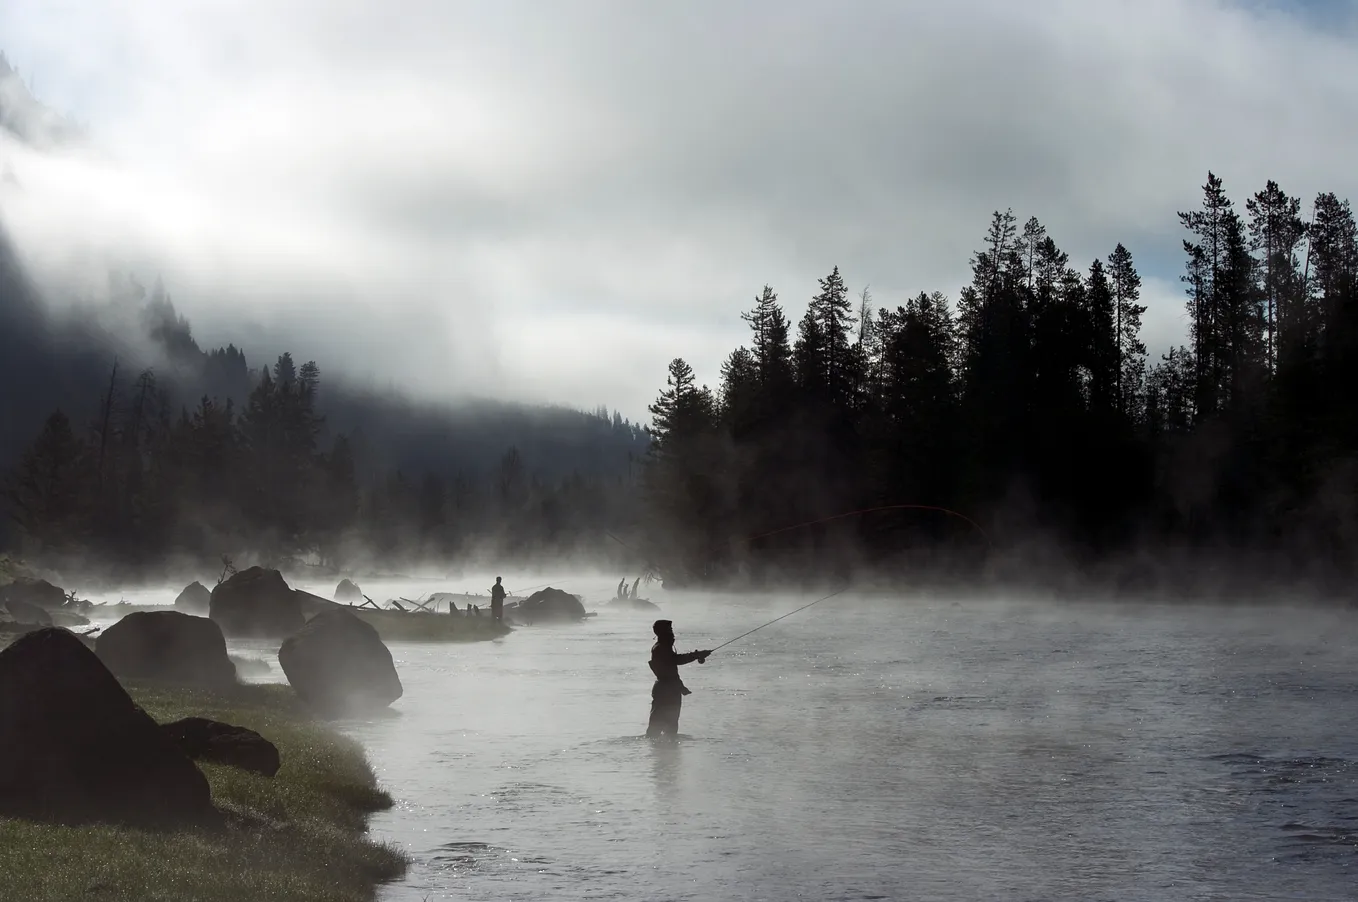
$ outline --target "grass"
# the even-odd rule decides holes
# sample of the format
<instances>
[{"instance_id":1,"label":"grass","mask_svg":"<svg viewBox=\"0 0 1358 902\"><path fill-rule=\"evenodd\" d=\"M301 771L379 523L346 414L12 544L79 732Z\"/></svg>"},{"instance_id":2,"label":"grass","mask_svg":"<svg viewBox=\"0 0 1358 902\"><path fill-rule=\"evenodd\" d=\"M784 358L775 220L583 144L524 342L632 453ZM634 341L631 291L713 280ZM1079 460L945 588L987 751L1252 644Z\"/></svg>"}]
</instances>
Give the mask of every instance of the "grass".
<instances>
[{"instance_id":1,"label":"grass","mask_svg":"<svg viewBox=\"0 0 1358 902\"><path fill-rule=\"evenodd\" d=\"M282 900L344 902L374 899L378 884L403 876L408 861L398 850L372 841L365 832L368 815L389 808L393 801L378 786L360 746L307 717L287 685L244 685L227 695L130 683L127 688L135 700L160 723L195 714L251 728L278 746L282 765L274 779L223 766L200 764L211 785L215 804L229 815L230 827L220 831L197 830L160 833L108 826L65 828L0 818L0 873L6 899L45 900L99 899L144 902L213 902L219 900Z\"/></svg>"},{"instance_id":2,"label":"grass","mask_svg":"<svg viewBox=\"0 0 1358 902\"><path fill-rule=\"evenodd\" d=\"M507 625L495 622L488 611L483 611L480 617L441 613L415 612L404 613L397 611L354 607L349 610L374 627L384 641L427 642L452 642L489 640L507 635L512 631Z\"/></svg>"}]
</instances>

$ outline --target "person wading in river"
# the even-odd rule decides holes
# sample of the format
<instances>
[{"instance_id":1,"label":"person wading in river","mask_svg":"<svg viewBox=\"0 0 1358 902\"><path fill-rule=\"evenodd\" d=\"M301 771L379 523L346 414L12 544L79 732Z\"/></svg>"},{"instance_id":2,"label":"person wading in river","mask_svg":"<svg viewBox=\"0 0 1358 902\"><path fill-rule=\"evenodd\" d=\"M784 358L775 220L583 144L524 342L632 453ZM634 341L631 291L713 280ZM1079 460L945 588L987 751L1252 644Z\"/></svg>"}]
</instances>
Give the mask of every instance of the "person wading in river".
<instances>
[{"instance_id":1,"label":"person wading in river","mask_svg":"<svg viewBox=\"0 0 1358 902\"><path fill-rule=\"evenodd\" d=\"M504 600L507 594L501 582L502 577L497 576L494 586L491 589L491 607L493 619L497 622L502 622Z\"/></svg>"},{"instance_id":2,"label":"person wading in river","mask_svg":"<svg viewBox=\"0 0 1358 902\"><path fill-rule=\"evenodd\" d=\"M653 646L649 665L656 679L652 689L652 704L646 736L651 737L666 735L676 738L683 695L691 694L679 677L678 666L695 661L704 663L711 650L698 650L682 654L676 652L674 648L675 639L671 621L658 619L652 628L658 640Z\"/></svg>"}]
</instances>

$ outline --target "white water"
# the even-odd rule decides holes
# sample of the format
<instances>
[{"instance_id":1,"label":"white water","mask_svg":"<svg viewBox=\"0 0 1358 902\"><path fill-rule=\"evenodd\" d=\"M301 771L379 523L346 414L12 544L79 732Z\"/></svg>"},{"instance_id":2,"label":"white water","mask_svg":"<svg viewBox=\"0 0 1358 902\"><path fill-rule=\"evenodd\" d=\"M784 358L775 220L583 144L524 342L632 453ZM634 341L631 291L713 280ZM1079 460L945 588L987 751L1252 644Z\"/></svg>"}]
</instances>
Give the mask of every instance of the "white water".
<instances>
[{"instance_id":1,"label":"white water","mask_svg":"<svg viewBox=\"0 0 1358 902\"><path fill-rule=\"evenodd\" d=\"M1141 900L1352 899L1358 848L1358 746L1354 616L1343 612L1230 610L1206 607L961 604L905 600L867 605L843 595L776 624L681 672L689 687L677 746L642 739L649 701L650 615L614 613L594 602L612 595L612 584L564 582L601 615L577 626L522 628L503 640L463 645L392 645L406 692L390 717L341 725L364 744L396 808L373 819L373 833L402 845L415 860L406 881L383 889L383 900L693 900L736 899ZM810 599L675 598L656 593L683 649L712 646Z\"/></svg>"}]
</instances>

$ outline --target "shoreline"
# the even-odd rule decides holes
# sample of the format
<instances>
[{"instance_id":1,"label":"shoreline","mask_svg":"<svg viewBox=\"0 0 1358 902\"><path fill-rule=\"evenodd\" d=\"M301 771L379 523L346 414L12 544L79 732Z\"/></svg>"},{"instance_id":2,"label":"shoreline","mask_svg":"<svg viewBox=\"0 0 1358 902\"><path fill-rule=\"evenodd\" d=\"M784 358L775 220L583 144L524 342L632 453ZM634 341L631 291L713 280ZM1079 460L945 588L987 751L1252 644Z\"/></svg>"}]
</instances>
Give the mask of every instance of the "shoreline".
<instances>
[{"instance_id":1,"label":"shoreline","mask_svg":"<svg viewBox=\"0 0 1358 902\"><path fill-rule=\"evenodd\" d=\"M380 610L352 605L339 605L374 627L384 642L453 643L488 641L508 636L513 631L507 626L495 623L487 612L480 617L453 616L445 613L403 612L384 609ZM90 624L75 630L106 626L132 613L163 611L178 611L182 613L193 613L171 605L141 605L129 603L94 605L84 615L90 619ZM204 612L193 616L207 616Z\"/></svg>"},{"instance_id":2,"label":"shoreline","mask_svg":"<svg viewBox=\"0 0 1358 902\"><path fill-rule=\"evenodd\" d=\"M368 836L368 816L392 807L392 799L379 785L362 747L306 712L286 684L242 684L222 694L129 681L122 683L135 702L160 724L195 715L253 729L277 746L282 766L272 779L224 765L198 762L211 787L214 805L227 816L228 826L217 830L189 829L160 832L106 825L63 827L0 817L0 871L6 874L7 895L28 900L63 900L91 895L114 900L231 900L265 898L345 902L370 902L382 884L402 878L409 863L405 854Z\"/></svg>"},{"instance_id":3,"label":"shoreline","mask_svg":"<svg viewBox=\"0 0 1358 902\"><path fill-rule=\"evenodd\" d=\"M1035 555L1026 560L1013 557L973 567L951 560L892 570L845 567L835 574L829 565L820 575L803 575L790 572L671 580L664 588L667 597L707 593L734 595L780 593L815 595L842 592L868 596L931 595L951 599L988 597L1069 603L1251 606L1304 603L1318 607L1348 607L1358 605L1358 592L1350 572L1338 568L1296 565L1265 558L1169 554L1132 561L1047 561Z\"/></svg>"}]
</instances>

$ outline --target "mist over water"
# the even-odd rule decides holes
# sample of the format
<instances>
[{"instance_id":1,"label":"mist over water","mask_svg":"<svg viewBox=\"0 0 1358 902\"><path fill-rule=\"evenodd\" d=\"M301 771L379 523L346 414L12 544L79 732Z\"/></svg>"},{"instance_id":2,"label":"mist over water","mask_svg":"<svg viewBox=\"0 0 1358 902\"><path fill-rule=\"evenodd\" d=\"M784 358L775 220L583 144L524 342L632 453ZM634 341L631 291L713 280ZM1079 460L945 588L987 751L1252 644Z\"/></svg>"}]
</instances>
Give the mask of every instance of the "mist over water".
<instances>
[{"instance_id":1,"label":"mist over water","mask_svg":"<svg viewBox=\"0 0 1358 902\"><path fill-rule=\"evenodd\" d=\"M1066 899L1071 900L1350 899L1358 845L1358 738L1353 729L1355 616L1343 611L1140 605L1091 605L839 596L769 627L681 671L688 687L677 745L642 738L649 709L651 614L614 612L605 603L616 583L601 579L553 581L582 595L598 616L580 625L524 628L501 640L456 645L389 643L406 691L389 716L339 725L362 743L396 807L372 819L373 834L403 846L415 860L405 882L382 889L385 902L445 899ZM649 592L675 624L679 651L710 647L810 600L807 596L674 595ZM374 599L472 587L421 582L363 584ZM232 654L270 658L267 643L232 643ZM321 595L334 587L297 584Z\"/></svg>"}]
</instances>

